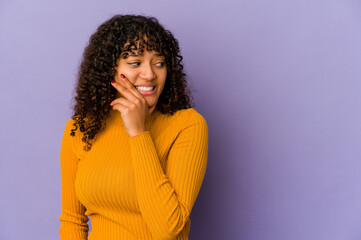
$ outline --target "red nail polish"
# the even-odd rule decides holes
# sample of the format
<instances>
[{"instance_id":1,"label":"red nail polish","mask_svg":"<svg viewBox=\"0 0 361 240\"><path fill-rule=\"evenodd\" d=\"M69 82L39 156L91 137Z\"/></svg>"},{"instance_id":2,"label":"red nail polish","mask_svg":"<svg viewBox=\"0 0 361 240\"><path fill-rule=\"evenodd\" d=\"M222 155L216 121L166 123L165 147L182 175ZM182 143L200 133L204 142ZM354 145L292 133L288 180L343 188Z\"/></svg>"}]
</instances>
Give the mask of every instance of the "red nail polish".
<instances>
[{"instance_id":1,"label":"red nail polish","mask_svg":"<svg viewBox=\"0 0 361 240\"><path fill-rule=\"evenodd\" d=\"M120 74L121 78L125 78L126 77L122 74Z\"/></svg>"},{"instance_id":2,"label":"red nail polish","mask_svg":"<svg viewBox=\"0 0 361 240\"><path fill-rule=\"evenodd\" d=\"M115 83L115 81L113 80L111 80L111 83Z\"/></svg>"}]
</instances>

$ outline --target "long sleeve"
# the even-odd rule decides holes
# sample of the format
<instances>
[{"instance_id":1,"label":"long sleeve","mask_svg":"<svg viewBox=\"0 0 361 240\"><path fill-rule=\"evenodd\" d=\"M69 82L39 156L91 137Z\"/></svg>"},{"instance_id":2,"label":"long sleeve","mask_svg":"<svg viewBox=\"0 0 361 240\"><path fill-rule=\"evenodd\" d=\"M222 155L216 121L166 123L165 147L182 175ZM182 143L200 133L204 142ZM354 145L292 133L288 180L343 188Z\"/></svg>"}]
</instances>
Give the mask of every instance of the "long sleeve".
<instances>
[{"instance_id":1,"label":"long sleeve","mask_svg":"<svg viewBox=\"0 0 361 240\"><path fill-rule=\"evenodd\" d=\"M64 131L61 145L60 156L61 182L62 207L62 211L59 220L61 221L59 230L61 240L86 240L88 236L88 232L89 228L87 223L89 218L84 214L86 210L84 206L80 203L76 196L75 189L75 179L78 167L78 159L74 151L72 144L73 137L70 134L70 130L72 127L72 120L68 120Z\"/></svg>"},{"instance_id":2,"label":"long sleeve","mask_svg":"<svg viewBox=\"0 0 361 240\"><path fill-rule=\"evenodd\" d=\"M208 128L205 119L198 113L193 110L182 121L183 126L181 131L174 142L169 152L165 172L160 164L158 155L149 131L146 131L129 138L134 171L135 184L139 207L144 218L154 238L162 240L175 239L182 230L189 219L190 214L202 184L206 169L208 153Z\"/></svg>"}]
</instances>

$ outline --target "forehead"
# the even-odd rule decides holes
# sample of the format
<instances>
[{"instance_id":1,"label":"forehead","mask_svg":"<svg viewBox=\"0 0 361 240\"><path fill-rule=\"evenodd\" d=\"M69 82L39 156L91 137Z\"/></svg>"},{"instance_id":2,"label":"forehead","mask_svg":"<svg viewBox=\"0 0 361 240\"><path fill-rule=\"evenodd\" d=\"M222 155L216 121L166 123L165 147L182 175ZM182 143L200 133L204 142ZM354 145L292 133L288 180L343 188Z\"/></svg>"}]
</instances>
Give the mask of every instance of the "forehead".
<instances>
[{"instance_id":1,"label":"forehead","mask_svg":"<svg viewBox=\"0 0 361 240\"><path fill-rule=\"evenodd\" d=\"M139 51L132 53L128 52L130 53L126 56L131 57L143 57L145 55L152 55L157 57L159 56L163 56L165 55L158 52L153 51L155 50L150 51L144 50L144 51L140 53Z\"/></svg>"},{"instance_id":2,"label":"forehead","mask_svg":"<svg viewBox=\"0 0 361 240\"><path fill-rule=\"evenodd\" d=\"M146 36L142 36L144 37L135 41L130 40L123 45L121 56L123 58L125 58L129 56L144 56L144 52L149 53L155 56L164 56L164 52L163 54L160 45L160 43L156 41L157 40L150 38L149 40Z\"/></svg>"},{"instance_id":3,"label":"forehead","mask_svg":"<svg viewBox=\"0 0 361 240\"><path fill-rule=\"evenodd\" d=\"M165 61L165 57L164 54L160 54L160 53L153 51L155 50L149 51L145 50L141 53L138 51L133 52L135 53L127 52L123 52L121 56L118 58L117 63L118 64L123 61L124 61L130 57L144 57L145 54L147 59L149 56L150 58L155 57L159 58L164 58Z\"/></svg>"},{"instance_id":4,"label":"forehead","mask_svg":"<svg viewBox=\"0 0 361 240\"><path fill-rule=\"evenodd\" d=\"M146 54L146 56L157 57L165 57L165 55L161 53L154 50L149 51L145 48L140 51L139 49L135 50L131 50L123 51L121 55L121 58L126 59L124 58L133 57L144 57Z\"/></svg>"}]
</instances>

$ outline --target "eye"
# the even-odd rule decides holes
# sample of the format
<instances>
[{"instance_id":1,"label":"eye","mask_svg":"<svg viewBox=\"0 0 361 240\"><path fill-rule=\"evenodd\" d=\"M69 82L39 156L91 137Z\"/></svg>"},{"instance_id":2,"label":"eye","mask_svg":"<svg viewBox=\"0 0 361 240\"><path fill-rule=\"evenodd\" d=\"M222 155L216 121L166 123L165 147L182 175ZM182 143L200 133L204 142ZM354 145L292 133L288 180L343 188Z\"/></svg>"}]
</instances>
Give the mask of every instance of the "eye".
<instances>
[{"instance_id":1,"label":"eye","mask_svg":"<svg viewBox=\"0 0 361 240\"><path fill-rule=\"evenodd\" d=\"M156 62L156 66L158 64L159 67L162 67L164 64L164 62L158 62L157 64Z\"/></svg>"},{"instance_id":2,"label":"eye","mask_svg":"<svg viewBox=\"0 0 361 240\"><path fill-rule=\"evenodd\" d=\"M140 62L129 62L128 64L132 66L139 66L136 64L140 64Z\"/></svg>"}]
</instances>

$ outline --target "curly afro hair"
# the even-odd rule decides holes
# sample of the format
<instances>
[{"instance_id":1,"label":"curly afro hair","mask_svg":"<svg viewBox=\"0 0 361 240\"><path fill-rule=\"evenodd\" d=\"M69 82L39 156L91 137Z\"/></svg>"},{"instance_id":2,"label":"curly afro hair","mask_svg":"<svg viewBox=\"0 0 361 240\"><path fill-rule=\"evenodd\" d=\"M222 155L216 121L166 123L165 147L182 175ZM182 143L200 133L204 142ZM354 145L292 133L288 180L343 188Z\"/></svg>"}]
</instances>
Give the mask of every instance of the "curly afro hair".
<instances>
[{"instance_id":1,"label":"curly afro hair","mask_svg":"<svg viewBox=\"0 0 361 240\"><path fill-rule=\"evenodd\" d=\"M133 53L137 50L141 53L146 45L147 51L154 51L164 55L167 68L167 76L163 90L158 100L155 110L165 114L169 114L173 115L176 111L183 109L191 108L193 104L191 92L187 87L186 75L183 71L182 57L180 54L179 44L170 31L165 29L156 18L139 15L116 15L111 18L99 26L96 32L90 37L89 42L84 51L78 72L76 90L76 96L72 99L73 103L73 113L72 117L75 129L72 129L70 135L74 136L77 129L84 133L81 140L87 144L82 148L86 151L90 151L92 145L91 140L95 141L96 134L104 130L106 126L105 121L110 115L112 107L108 104L116 98L117 90L110 84L111 80L115 77L117 64L119 57L126 58L129 53Z\"/></svg>"}]
</instances>

